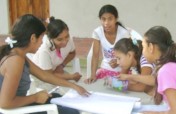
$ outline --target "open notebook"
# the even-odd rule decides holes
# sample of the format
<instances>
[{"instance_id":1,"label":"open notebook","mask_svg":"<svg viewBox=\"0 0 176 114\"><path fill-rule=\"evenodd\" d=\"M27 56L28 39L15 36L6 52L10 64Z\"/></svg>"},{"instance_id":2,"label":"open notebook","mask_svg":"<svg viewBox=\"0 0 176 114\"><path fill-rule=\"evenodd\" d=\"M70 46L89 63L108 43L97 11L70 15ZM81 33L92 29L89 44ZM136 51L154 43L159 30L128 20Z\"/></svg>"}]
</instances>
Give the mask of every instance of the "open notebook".
<instances>
[{"instance_id":1,"label":"open notebook","mask_svg":"<svg viewBox=\"0 0 176 114\"><path fill-rule=\"evenodd\" d=\"M121 96L109 94L96 92L89 92L92 94L88 97L85 97L81 96L74 90L70 90L62 97L58 98L54 98L51 100L51 104L52 103L68 107L74 108L79 110L88 112L92 113L101 114L131 114L133 108L140 108L141 105L139 101L140 101L140 98L132 97Z\"/></svg>"}]
</instances>

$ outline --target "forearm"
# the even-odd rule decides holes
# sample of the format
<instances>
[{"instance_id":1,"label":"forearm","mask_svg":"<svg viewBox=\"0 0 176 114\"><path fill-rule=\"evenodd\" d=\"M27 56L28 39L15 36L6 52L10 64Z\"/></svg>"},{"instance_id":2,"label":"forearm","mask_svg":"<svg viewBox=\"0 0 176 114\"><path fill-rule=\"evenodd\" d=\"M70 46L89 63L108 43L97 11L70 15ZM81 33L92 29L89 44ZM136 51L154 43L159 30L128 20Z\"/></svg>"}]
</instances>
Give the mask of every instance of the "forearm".
<instances>
[{"instance_id":1,"label":"forearm","mask_svg":"<svg viewBox=\"0 0 176 114\"><path fill-rule=\"evenodd\" d=\"M43 81L51 84L60 86L69 87L75 89L75 88L77 85L62 78L58 76L52 75L51 73L47 73L45 78L41 80L43 80Z\"/></svg>"},{"instance_id":2,"label":"forearm","mask_svg":"<svg viewBox=\"0 0 176 114\"><path fill-rule=\"evenodd\" d=\"M66 80L72 80L73 78L74 77L70 74L66 74L54 73L54 75Z\"/></svg>"},{"instance_id":3,"label":"forearm","mask_svg":"<svg viewBox=\"0 0 176 114\"><path fill-rule=\"evenodd\" d=\"M36 98L34 93L33 95L27 96L17 96L13 99L11 101L7 101L3 103L1 101L1 107L7 109L20 107L31 104L36 102Z\"/></svg>"},{"instance_id":4,"label":"forearm","mask_svg":"<svg viewBox=\"0 0 176 114\"><path fill-rule=\"evenodd\" d=\"M149 75L132 75L128 77L128 80L130 80L138 82L151 86L155 86L155 78L153 76Z\"/></svg>"},{"instance_id":5,"label":"forearm","mask_svg":"<svg viewBox=\"0 0 176 114\"><path fill-rule=\"evenodd\" d=\"M95 76L96 75L96 71L98 67L98 59L100 58L96 57L92 57L91 66L91 76Z\"/></svg>"},{"instance_id":6,"label":"forearm","mask_svg":"<svg viewBox=\"0 0 176 114\"><path fill-rule=\"evenodd\" d=\"M67 64L72 60L73 60L76 55L76 52L74 51L72 52L70 52L63 62L62 64L66 65Z\"/></svg>"}]
</instances>

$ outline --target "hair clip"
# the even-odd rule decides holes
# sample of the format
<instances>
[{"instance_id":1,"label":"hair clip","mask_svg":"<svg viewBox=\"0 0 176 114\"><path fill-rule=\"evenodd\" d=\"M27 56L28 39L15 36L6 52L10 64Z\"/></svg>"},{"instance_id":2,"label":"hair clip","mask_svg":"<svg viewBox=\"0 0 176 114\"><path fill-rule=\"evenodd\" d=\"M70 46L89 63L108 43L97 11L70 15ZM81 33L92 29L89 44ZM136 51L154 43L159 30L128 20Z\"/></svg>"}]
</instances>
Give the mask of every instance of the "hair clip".
<instances>
[{"instance_id":1,"label":"hair clip","mask_svg":"<svg viewBox=\"0 0 176 114\"><path fill-rule=\"evenodd\" d=\"M132 41L134 45L138 46L138 43L136 38L133 38Z\"/></svg>"},{"instance_id":2,"label":"hair clip","mask_svg":"<svg viewBox=\"0 0 176 114\"><path fill-rule=\"evenodd\" d=\"M7 37L5 41L8 45L10 45L11 48L13 48L13 44L17 43L17 40L13 40L9 37Z\"/></svg>"}]
</instances>

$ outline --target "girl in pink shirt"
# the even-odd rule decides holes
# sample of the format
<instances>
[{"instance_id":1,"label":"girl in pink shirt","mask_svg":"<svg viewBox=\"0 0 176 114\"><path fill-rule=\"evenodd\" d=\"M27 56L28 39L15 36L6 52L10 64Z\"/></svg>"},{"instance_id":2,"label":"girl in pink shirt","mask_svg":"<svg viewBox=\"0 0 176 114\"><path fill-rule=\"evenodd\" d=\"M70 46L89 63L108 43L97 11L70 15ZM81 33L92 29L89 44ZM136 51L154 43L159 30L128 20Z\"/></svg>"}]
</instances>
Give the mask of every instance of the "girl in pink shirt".
<instances>
[{"instance_id":1,"label":"girl in pink shirt","mask_svg":"<svg viewBox=\"0 0 176 114\"><path fill-rule=\"evenodd\" d=\"M155 104L159 104L164 100L168 104L169 108L169 109L165 111L155 112L154 111L144 112L144 114L176 114L176 70L176 46L173 40L172 39L170 32L167 29L167 28L160 26L155 26L151 28L145 33L142 45L143 45L143 54L149 62L157 64L156 65L156 72L154 73L156 77L156 92L154 98Z\"/></svg>"}]
</instances>

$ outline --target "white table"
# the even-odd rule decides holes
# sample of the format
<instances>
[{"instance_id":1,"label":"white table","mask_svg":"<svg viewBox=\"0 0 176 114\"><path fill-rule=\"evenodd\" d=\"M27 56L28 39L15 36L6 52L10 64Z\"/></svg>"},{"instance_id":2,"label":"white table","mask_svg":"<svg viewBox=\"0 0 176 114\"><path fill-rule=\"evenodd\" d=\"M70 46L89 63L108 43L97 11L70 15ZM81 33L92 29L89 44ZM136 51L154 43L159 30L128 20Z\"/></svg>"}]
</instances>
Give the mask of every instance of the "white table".
<instances>
[{"instance_id":1,"label":"white table","mask_svg":"<svg viewBox=\"0 0 176 114\"><path fill-rule=\"evenodd\" d=\"M118 95L130 97L136 97L141 99L141 101L140 101L142 105L140 109L135 110L133 111L135 112L131 114L141 114L139 113L135 113L136 112L151 111L151 110L156 111L163 111L168 110L168 108L167 104L159 105L154 105L153 100L153 98L152 97L148 95L143 92L132 92L134 91L121 92L117 91L110 87L104 86L104 80L99 80L94 83L90 84L86 84L82 81L85 79L82 79L77 83L89 91L99 92L104 93L116 95ZM70 89L66 87L64 87L59 88L65 91L63 92L66 92ZM84 112L81 114L88 114L90 113L86 113Z\"/></svg>"},{"instance_id":2,"label":"white table","mask_svg":"<svg viewBox=\"0 0 176 114\"><path fill-rule=\"evenodd\" d=\"M122 92L114 90L112 87L104 86L104 80L98 80L94 83L90 84L85 84L83 81L83 79L81 80L77 83L89 91L101 92L110 94L119 95L125 96L136 97L141 98L141 103L144 104L154 104L153 101L152 97L143 92L136 92L130 91Z\"/></svg>"},{"instance_id":3,"label":"white table","mask_svg":"<svg viewBox=\"0 0 176 114\"><path fill-rule=\"evenodd\" d=\"M115 90L111 87L104 86L104 80L99 80L92 84L88 84L90 85L84 83L83 80L84 79L80 80L78 84L82 86L89 91L93 91L106 93L110 94L119 95L133 97L137 97L141 99L141 103L142 105L140 110L135 110L140 112L143 111L164 111L168 110L168 105L164 103L165 104L159 105L155 105L153 99L153 97L143 92L136 92L132 91L120 92Z\"/></svg>"}]
</instances>

